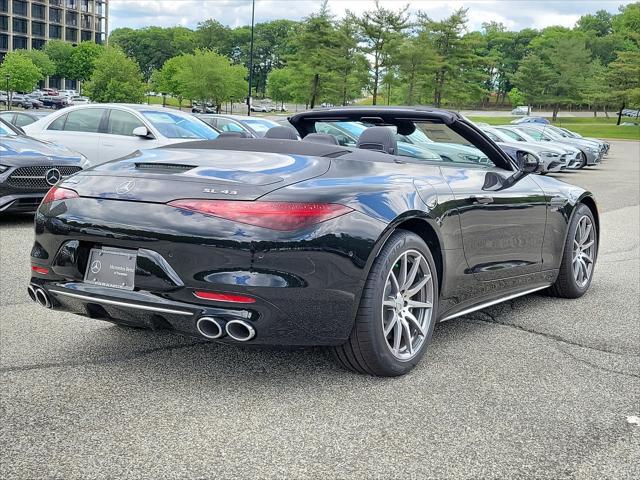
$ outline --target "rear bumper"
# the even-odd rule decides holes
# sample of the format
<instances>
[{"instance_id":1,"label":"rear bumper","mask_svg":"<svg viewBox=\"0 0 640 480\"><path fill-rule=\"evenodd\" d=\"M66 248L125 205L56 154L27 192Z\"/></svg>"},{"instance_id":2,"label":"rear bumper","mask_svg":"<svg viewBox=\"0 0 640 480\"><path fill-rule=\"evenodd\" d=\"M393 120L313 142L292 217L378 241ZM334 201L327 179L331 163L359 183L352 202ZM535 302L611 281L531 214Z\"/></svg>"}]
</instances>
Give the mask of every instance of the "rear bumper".
<instances>
[{"instance_id":1,"label":"rear bumper","mask_svg":"<svg viewBox=\"0 0 640 480\"><path fill-rule=\"evenodd\" d=\"M185 216L184 212L169 206L84 198L42 207L36 215L36 242L31 252L32 266L48 269L48 274L35 273L32 281L46 290L52 298L53 308L93 318L148 327L163 326L188 335L197 335L196 322L202 316L213 316L225 320L242 319L251 323L257 334L251 343L283 345L335 345L343 343L350 334L375 243L384 229L384 224L356 211L299 232L278 232L197 214ZM137 251L134 291L84 283L84 277L91 249L110 247ZM195 291L245 295L256 301L245 304L206 300L193 296Z\"/></svg>"},{"instance_id":2,"label":"rear bumper","mask_svg":"<svg viewBox=\"0 0 640 480\"><path fill-rule=\"evenodd\" d=\"M241 320L250 324L257 333L250 343L280 345L339 345L347 339L352 327L351 308L354 299L329 291L296 291L287 293L288 299L276 298L287 310L277 306L268 299L254 294L255 303L241 304L213 302L209 305L174 300L165 295L143 291L127 291L77 282L55 281L46 281L38 277L33 277L30 283L44 289L50 298L52 310L65 311L93 319L108 321L114 323L153 329L169 329L181 334L202 338L196 327L196 323L200 317L212 317L224 324L232 320ZM228 337L224 336L216 341L235 342ZM189 299L190 291L183 291L183 296Z\"/></svg>"}]
</instances>

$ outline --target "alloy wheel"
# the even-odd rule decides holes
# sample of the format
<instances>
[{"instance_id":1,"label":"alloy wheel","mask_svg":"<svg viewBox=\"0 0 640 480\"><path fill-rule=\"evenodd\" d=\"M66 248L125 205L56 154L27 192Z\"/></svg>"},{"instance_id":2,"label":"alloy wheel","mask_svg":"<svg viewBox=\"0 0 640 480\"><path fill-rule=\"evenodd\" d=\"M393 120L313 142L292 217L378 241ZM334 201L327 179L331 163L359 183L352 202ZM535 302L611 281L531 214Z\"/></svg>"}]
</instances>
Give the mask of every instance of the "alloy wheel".
<instances>
[{"instance_id":1,"label":"alloy wheel","mask_svg":"<svg viewBox=\"0 0 640 480\"><path fill-rule=\"evenodd\" d=\"M588 283L592 274L594 265L595 249L595 231L592 221L588 216L584 215L579 219L574 236L573 243L573 249L572 266L575 282L580 288L584 288Z\"/></svg>"},{"instance_id":2,"label":"alloy wheel","mask_svg":"<svg viewBox=\"0 0 640 480\"><path fill-rule=\"evenodd\" d=\"M401 361L408 361L421 351L428 334L433 316L433 308L434 288L432 272L426 259L418 250L409 250L402 253L396 260L386 279L382 302L382 326L386 344L393 355Z\"/></svg>"}]
</instances>

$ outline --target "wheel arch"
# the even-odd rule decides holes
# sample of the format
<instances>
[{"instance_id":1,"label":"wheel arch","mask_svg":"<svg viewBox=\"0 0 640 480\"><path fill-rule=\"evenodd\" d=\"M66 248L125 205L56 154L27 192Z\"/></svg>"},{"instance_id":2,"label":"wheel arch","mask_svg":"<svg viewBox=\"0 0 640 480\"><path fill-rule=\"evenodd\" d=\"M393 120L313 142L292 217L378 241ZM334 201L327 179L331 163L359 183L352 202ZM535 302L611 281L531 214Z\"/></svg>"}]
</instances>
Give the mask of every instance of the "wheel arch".
<instances>
[{"instance_id":1,"label":"wheel arch","mask_svg":"<svg viewBox=\"0 0 640 480\"><path fill-rule=\"evenodd\" d=\"M594 217L596 224L597 246L600 244L600 219L599 214L595 200L592 195L587 192L584 193L579 199L577 203L579 204L583 204L589 208L592 213Z\"/></svg>"},{"instance_id":2,"label":"wheel arch","mask_svg":"<svg viewBox=\"0 0 640 480\"><path fill-rule=\"evenodd\" d=\"M435 264L438 277L438 293L441 289L445 270L442 242L437 230L432 224L429 218L425 217L423 212L419 212L422 214L407 214L397 218L391 223L380 236L376 243L374 250L374 254L368 263L367 270L367 278L375 259L379 254L389 237L397 230L403 230L411 232L417 235L426 243L430 250Z\"/></svg>"}]
</instances>

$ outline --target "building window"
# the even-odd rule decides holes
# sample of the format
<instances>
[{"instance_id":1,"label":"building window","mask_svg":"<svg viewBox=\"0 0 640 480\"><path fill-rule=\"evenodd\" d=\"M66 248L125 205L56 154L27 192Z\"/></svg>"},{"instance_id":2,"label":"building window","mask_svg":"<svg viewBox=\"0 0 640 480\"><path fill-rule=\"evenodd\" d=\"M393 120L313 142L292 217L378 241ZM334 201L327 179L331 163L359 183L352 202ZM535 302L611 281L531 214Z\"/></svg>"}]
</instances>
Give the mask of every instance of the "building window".
<instances>
[{"instance_id":1,"label":"building window","mask_svg":"<svg viewBox=\"0 0 640 480\"><path fill-rule=\"evenodd\" d=\"M54 8L50 8L49 11L49 21L51 22L58 23L62 23L62 10Z\"/></svg>"},{"instance_id":2,"label":"building window","mask_svg":"<svg viewBox=\"0 0 640 480\"><path fill-rule=\"evenodd\" d=\"M81 3L81 11L85 13L93 13L93 4L91 0L82 0Z\"/></svg>"},{"instance_id":3,"label":"building window","mask_svg":"<svg viewBox=\"0 0 640 480\"><path fill-rule=\"evenodd\" d=\"M62 29L60 26L54 25L50 25L49 28L49 37L52 39L61 39L62 37Z\"/></svg>"},{"instance_id":4,"label":"building window","mask_svg":"<svg viewBox=\"0 0 640 480\"><path fill-rule=\"evenodd\" d=\"M103 3L97 2L96 3L96 14L99 16L104 16L105 14L105 8Z\"/></svg>"},{"instance_id":5,"label":"building window","mask_svg":"<svg viewBox=\"0 0 640 480\"><path fill-rule=\"evenodd\" d=\"M8 35L0 34L0 50L8 50L9 38L9 36Z\"/></svg>"},{"instance_id":6,"label":"building window","mask_svg":"<svg viewBox=\"0 0 640 480\"><path fill-rule=\"evenodd\" d=\"M68 26L65 30L65 40L69 42L77 42L77 36L78 30L74 28L68 28Z\"/></svg>"},{"instance_id":7,"label":"building window","mask_svg":"<svg viewBox=\"0 0 640 480\"><path fill-rule=\"evenodd\" d=\"M62 6L63 4L63 0L49 0L49 4L53 6Z\"/></svg>"},{"instance_id":8,"label":"building window","mask_svg":"<svg viewBox=\"0 0 640 480\"><path fill-rule=\"evenodd\" d=\"M13 0L13 15L16 15L27 16L28 9L28 5L26 1L18 0Z\"/></svg>"},{"instance_id":9,"label":"building window","mask_svg":"<svg viewBox=\"0 0 640 480\"><path fill-rule=\"evenodd\" d=\"M77 0L66 0L66 8L69 9L77 9L78 4Z\"/></svg>"},{"instance_id":10,"label":"building window","mask_svg":"<svg viewBox=\"0 0 640 480\"><path fill-rule=\"evenodd\" d=\"M25 34L28 33L28 24L27 20L22 19L18 18L13 18L13 32L16 33L21 33Z\"/></svg>"},{"instance_id":11,"label":"building window","mask_svg":"<svg viewBox=\"0 0 640 480\"><path fill-rule=\"evenodd\" d=\"M4 31L8 31L9 21L8 17L3 15L0 15L0 30Z\"/></svg>"},{"instance_id":12,"label":"building window","mask_svg":"<svg viewBox=\"0 0 640 480\"><path fill-rule=\"evenodd\" d=\"M93 27L93 17L89 15L82 15L81 20L81 27L85 29L92 29Z\"/></svg>"},{"instance_id":13,"label":"building window","mask_svg":"<svg viewBox=\"0 0 640 480\"><path fill-rule=\"evenodd\" d=\"M38 36L42 37L46 36L46 24L42 22L40 22L32 21L32 35L34 36Z\"/></svg>"},{"instance_id":14,"label":"building window","mask_svg":"<svg viewBox=\"0 0 640 480\"><path fill-rule=\"evenodd\" d=\"M67 26L77 26L78 24L78 16L77 12L67 11L66 14L66 22L65 22Z\"/></svg>"},{"instance_id":15,"label":"building window","mask_svg":"<svg viewBox=\"0 0 640 480\"><path fill-rule=\"evenodd\" d=\"M32 14L32 18L44 20L45 19L46 11L45 6L40 4L33 3L31 8Z\"/></svg>"},{"instance_id":16,"label":"building window","mask_svg":"<svg viewBox=\"0 0 640 480\"><path fill-rule=\"evenodd\" d=\"M0 12L8 13L8 10L9 0L0 0Z\"/></svg>"},{"instance_id":17,"label":"building window","mask_svg":"<svg viewBox=\"0 0 640 480\"><path fill-rule=\"evenodd\" d=\"M28 41L26 37L17 36L13 36L13 48L14 50L23 49L27 49L28 47Z\"/></svg>"},{"instance_id":18,"label":"building window","mask_svg":"<svg viewBox=\"0 0 640 480\"><path fill-rule=\"evenodd\" d=\"M92 41L93 39L93 32L88 30L82 30L81 33L81 41Z\"/></svg>"},{"instance_id":19,"label":"building window","mask_svg":"<svg viewBox=\"0 0 640 480\"><path fill-rule=\"evenodd\" d=\"M47 42L43 39L32 38L32 49L38 49L36 50L43 49L46 43Z\"/></svg>"}]
</instances>

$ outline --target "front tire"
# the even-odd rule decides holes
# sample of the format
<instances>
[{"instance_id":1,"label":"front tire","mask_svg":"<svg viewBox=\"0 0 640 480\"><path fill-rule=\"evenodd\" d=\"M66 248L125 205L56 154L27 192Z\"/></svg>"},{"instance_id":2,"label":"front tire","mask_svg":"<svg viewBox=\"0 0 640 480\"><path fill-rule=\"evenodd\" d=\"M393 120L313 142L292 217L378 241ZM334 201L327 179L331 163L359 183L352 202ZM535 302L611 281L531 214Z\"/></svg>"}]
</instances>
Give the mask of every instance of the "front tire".
<instances>
[{"instance_id":1,"label":"front tire","mask_svg":"<svg viewBox=\"0 0 640 480\"><path fill-rule=\"evenodd\" d=\"M427 245L419 236L407 231L399 230L392 234L375 260L364 288L352 333L345 344L333 348L333 352L340 364L348 370L378 376L398 376L408 373L424 355L432 336L438 305L438 278L432 255Z\"/></svg>"},{"instance_id":2,"label":"front tire","mask_svg":"<svg viewBox=\"0 0 640 480\"><path fill-rule=\"evenodd\" d=\"M565 298L578 298L585 294L591 283L598 251L598 237L597 226L592 212L585 204L578 205L570 223L563 253L563 257L558 276L554 284L549 288L548 293L553 296Z\"/></svg>"}]
</instances>

